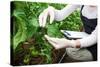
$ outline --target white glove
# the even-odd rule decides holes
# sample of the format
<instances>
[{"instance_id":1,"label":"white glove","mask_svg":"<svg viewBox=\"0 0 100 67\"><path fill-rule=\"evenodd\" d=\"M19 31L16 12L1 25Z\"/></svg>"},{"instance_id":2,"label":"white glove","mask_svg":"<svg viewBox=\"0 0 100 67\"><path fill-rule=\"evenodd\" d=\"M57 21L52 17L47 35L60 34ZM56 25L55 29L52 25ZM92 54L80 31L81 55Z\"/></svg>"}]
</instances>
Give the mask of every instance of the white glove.
<instances>
[{"instance_id":1,"label":"white glove","mask_svg":"<svg viewBox=\"0 0 100 67\"><path fill-rule=\"evenodd\" d=\"M45 37L52 46L56 49L64 48L71 47L76 47L75 41L74 40L70 40L63 38L58 39L60 38L54 38L50 37L47 35L45 35Z\"/></svg>"},{"instance_id":2,"label":"white glove","mask_svg":"<svg viewBox=\"0 0 100 67\"><path fill-rule=\"evenodd\" d=\"M42 12L39 16L39 23L40 27L45 27L46 23L47 17L50 16L50 24L53 22L54 18L54 10L56 10L52 7L50 6Z\"/></svg>"}]
</instances>

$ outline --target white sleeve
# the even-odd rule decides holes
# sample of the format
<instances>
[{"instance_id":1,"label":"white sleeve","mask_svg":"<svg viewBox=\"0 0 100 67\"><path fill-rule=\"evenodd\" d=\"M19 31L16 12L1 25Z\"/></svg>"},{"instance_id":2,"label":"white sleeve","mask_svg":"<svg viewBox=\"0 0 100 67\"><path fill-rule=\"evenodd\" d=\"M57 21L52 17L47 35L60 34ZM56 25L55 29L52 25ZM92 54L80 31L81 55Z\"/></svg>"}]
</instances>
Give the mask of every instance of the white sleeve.
<instances>
[{"instance_id":1,"label":"white sleeve","mask_svg":"<svg viewBox=\"0 0 100 67\"><path fill-rule=\"evenodd\" d=\"M61 10L55 10L55 16L54 18L56 21L60 21L66 18L67 17L79 7L81 6L79 5L68 5Z\"/></svg>"},{"instance_id":2,"label":"white sleeve","mask_svg":"<svg viewBox=\"0 0 100 67\"><path fill-rule=\"evenodd\" d=\"M97 25L95 29L95 30L87 37L79 40L81 44L81 48L86 47L92 46L93 45L97 43Z\"/></svg>"}]
</instances>

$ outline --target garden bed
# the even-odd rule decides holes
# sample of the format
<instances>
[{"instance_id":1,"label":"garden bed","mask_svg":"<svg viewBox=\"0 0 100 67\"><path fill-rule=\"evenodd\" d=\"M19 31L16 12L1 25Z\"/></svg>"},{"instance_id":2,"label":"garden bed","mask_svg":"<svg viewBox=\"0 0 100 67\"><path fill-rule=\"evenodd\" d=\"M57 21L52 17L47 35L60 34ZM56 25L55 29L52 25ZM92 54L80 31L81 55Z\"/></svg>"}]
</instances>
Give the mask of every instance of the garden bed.
<instances>
[{"instance_id":1,"label":"garden bed","mask_svg":"<svg viewBox=\"0 0 100 67\"><path fill-rule=\"evenodd\" d=\"M60 30L62 29L71 30L75 30L79 31L81 25L81 21L79 17L80 16L79 11L76 11L67 18L64 20L59 22L55 21L51 24L49 24L49 19L48 17L47 23L45 28L43 28L39 27L39 25L38 18L41 12L49 6L47 5L55 7L57 9L61 9L65 7L67 5L65 4L56 4L40 3L33 2L19 1L12 1L11 4L11 64L14 65L27 65L44 64L50 64L59 63L60 60L65 51L65 49L61 49L57 50L54 49L51 44L49 44L47 40L44 37L44 35L48 35L52 37L62 38L65 37L61 34ZM65 63L64 59L62 62L64 61Z\"/></svg>"}]
</instances>

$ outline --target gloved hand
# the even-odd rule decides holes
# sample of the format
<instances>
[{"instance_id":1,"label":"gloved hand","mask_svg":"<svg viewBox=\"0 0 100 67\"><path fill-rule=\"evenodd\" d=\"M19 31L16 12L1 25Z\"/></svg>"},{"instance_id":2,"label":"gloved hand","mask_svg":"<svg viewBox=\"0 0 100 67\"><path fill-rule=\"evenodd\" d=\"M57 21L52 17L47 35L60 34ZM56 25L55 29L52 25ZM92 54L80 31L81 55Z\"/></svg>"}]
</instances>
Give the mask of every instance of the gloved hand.
<instances>
[{"instance_id":1,"label":"gloved hand","mask_svg":"<svg viewBox=\"0 0 100 67\"><path fill-rule=\"evenodd\" d=\"M47 35L45 35L45 37L52 46L56 49L64 48L71 47L76 47L75 41L74 40L70 40L63 38L58 39L60 38L54 38L50 37Z\"/></svg>"},{"instance_id":2,"label":"gloved hand","mask_svg":"<svg viewBox=\"0 0 100 67\"><path fill-rule=\"evenodd\" d=\"M54 10L56 10L52 7L50 6L42 12L39 16L39 23L40 27L45 27L46 23L47 17L50 16L50 24L53 22L54 18Z\"/></svg>"}]
</instances>

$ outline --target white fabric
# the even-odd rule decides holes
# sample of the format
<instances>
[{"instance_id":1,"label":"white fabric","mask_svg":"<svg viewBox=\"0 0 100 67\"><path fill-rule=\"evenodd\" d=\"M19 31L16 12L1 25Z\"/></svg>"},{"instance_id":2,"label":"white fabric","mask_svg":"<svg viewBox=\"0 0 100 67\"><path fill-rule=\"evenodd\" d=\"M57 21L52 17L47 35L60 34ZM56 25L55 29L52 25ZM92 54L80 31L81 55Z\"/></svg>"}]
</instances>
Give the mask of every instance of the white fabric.
<instances>
[{"instance_id":1,"label":"white fabric","mask_svg":"<svg viewBox=\"0 0 100 67\"><path fill-rule=\"evenodd\" d=\"M81 61L89 61L93 60L93 57L90 51L86 49L74 48L66 48L67 55L72 59L74 60Z\"/></svg>"},{"instance_id":2,"label":"white fabric","mask_svg":"<svg viewBox=\"0 0 100 67\"><path fill-rule=\"evenodd\" d=\"M78 8L81 6L78 5L69 5L65 7L61 10L55 10L55 14L54 12L55 16L55 20L57 21L60 21L66 18L67 17Z\"/></svg>"},{"instance_id":3,"label":"white fabric","mask_svg":"<svg viewBox=\"0 0 100 67\"><path fill-rule=\"evenodd\" d=\"M85 6L84 8L83 6L82 15L84 16L88 18L88 19L92 19L97 18L97 7L92 7L92 8L89 6Z\"/></svg>"},{"instance_id":4,"label":"white fabric","mask_svg":"<svg viewBox=\"0 0 100 67\"><path fill-rule=\"evenodd\" d=\"M81 47L88 47L93 45L96 44L97 40L97 26L94 31L93 30L92 34L85 38L81 39L80 38Z\"/></svg>"},{"instance_id":5,"label":"white fabric","mask_svg":"<svg viewBox=\"0 0 100 67\"><path fill-rule=\"evenodd\" d=\"M55 14L54 12L55 16L55 20L57 21L60 21L66 18L67 17L78 8L82 9L80 8L83 6L79 5L69 5L65 7L61 10L55 10ZM97 17L97 7L92 7L85 5L87 6L84 6L82 11L82 15L90 19L98 18Z\"/></svg>"},{"instance_id":6,"label":"white fabric","mask_svg":"<svg viewBox=\"0 0 100 67\"><path fill-rule=\"evenodd\" d=\"M61 10L55 10L55 14L54 12L55 16L55 18L54 16L55 20L60 21L66 18L67 17L78 8L82 7L78 5L70 5L68 6L67 6ZM97 42L97 26L96 29L91 33L93 34L91 34L87 37L79 40L81 44L81 47L87 47L91 46ZM82 15L90 19L97 18L97 8L92 7L88 6L84 6L82 11Z\"/></svg>"}]
</instances>

